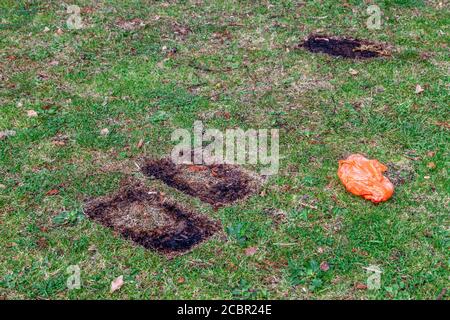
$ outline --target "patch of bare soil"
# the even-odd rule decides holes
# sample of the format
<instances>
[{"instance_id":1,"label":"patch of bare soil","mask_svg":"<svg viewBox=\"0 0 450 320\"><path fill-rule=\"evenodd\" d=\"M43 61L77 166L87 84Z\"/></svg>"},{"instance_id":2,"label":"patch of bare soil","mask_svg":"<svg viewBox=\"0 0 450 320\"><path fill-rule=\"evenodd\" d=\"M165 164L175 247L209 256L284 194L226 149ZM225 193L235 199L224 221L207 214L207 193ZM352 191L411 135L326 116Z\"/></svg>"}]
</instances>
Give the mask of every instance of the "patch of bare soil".
<instances>
[{"instance_id":1,"label":"patch of bare soil","mask_svg":"<svg viewBox=\"0 0 450 320\"><path fill-rule=\"evenodd\" d=\"M89 202L85 205L85 212L88 217L117 232L123 236L148 249L152 249L164 254L170 258L188 251L220 230L220 223L188 210L168 199L161 193L150 190L142 184L135 182L127 182L117 193L111 196L101 197Z\"/></svg>"},{"instance_id":2,"label":"patch of bare soil","mask_svg":"<svg viewBox=\"0 0 450 320\"><path fill-rule=\"evenodd\" d=\"M402 162L392 163L393 162L388 163L388 170L385 174L388 178L395 186L399 186L412 181L417 177L415 173L414 168L409 162L403 161Z\"/></svg>"},{"instance_id":3,"label":"patch of bare soil","mask_svg":"<svg viewBox=\"0 0 450 320\"><path fill-rule=\"evenodd\" d=\"M345 58L358 59L365 59L379 57L386 57L391 55L391 51L385 45L365 40L361 40L350 38L314 34L308 37L300 46L314 53L325 53L334 56L340 56Z\"/></svg>"},{"instance_id":4,"label":"patch of bare soil","mask_svg":"<svg viewBox=\"0 0 450 320\"><path fill-rule=\"evenodd\" d=\"M205 202L218 207L243 199L258 191L261 184L260 178L242 169L238 166L225 164L201 165L175 164L169 159L161 159L159 160L148 160L143 163L142 170L145 175L162 181L171 187L173 187L189 195L194 196Z\"/></svg>"}]
</instances>

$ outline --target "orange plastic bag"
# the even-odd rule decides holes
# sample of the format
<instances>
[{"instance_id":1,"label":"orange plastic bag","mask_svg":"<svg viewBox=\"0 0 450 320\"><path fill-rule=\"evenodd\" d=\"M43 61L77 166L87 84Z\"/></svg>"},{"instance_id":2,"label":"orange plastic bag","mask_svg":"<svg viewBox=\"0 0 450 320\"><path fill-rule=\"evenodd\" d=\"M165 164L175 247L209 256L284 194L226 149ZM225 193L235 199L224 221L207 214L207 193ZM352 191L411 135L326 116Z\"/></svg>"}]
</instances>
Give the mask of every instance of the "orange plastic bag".
<instances>
[{"instance_id":1,"label":"orange plastic bag","mask_svg":"<svg viewBox=\"0 0 450 320\"><path fill-rule=\"evenodd\" d=\"M348 191L356 195L362 196L366 199L376 203L388 200L392 195L394 191L394 187L388 178L384 177L382 173L386 171L387 167L376 160L370 160L359 154L354 154L349 156L346 160L339 160L338 176Z\"/></svg>"}]
</instances>

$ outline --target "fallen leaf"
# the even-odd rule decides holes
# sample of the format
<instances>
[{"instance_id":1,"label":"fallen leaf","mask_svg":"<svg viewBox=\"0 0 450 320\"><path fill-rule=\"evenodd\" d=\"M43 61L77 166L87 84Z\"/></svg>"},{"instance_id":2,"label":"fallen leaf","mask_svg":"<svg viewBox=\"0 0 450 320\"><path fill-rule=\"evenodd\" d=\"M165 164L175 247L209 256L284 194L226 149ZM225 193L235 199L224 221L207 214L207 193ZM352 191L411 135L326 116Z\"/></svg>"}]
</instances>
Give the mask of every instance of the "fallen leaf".
<instances>
[{"instance_id":1,"label":"fallen leaf","mask_svg":"<svg viewBox=\"0 0 450 320\"><path fill-rule=\"evenodd\" d=\"M0 184L0 189L6 189L6 186L4 184Z\"/></svg>"},{"instance_id":2,"label":"fallen leaf","mask_svg":"<svg viewBox=\"0 0 450 320\"><path fill-rule=\"evenodd\" d=\"M110 293L112 293L118 290L122 287L124 283L123 279L123 275L121 275L111 282L111 286Z\"/></svg>"},{"instance_id":3,"label":"fallen leaf","mask_svg":"<svg viewBox=\"0 0 450 320\"><path fill-rule=\"evenodd\" d=\"M94 8L89 6L85 6L87 7L83 7L81 10L81 13L85 14L89 14L94 12Z\"/></svg>"},{"instance_id":4,"label":"fallen leaf","mask_svg":"<svg viewBox=\"0 0 450 320\"><path fill-rule=\"evenodd\" d=\"M422 85L417 84L415 89L415 93L418 94L419 94L425 90L420 86Z\"/></svg>"},{"instance_id":5,"label":"fallen leaf","mask_svg":"<svg viewBox=\"0 0 450 320\"><path fill-rule=\"evenodd\" d=\"M62 29L60 28L58 28L56 32L57 35L62 35L64 33Z\"/></svg>"},{"instance_id":6,"label":"fallen leaf","mask_svg":"<svg viewBox=\"0 0 450 320\"><path fill-rule=\"evenodd\" d=\"M43 30L43 32L46 32L51 31L49 30L51 29L46 26Z\"/></svg>"},{"instance_id":7,"label":"fallen leaf","mask_svg":"<svg viewBox=\"0 0 450 320\"><path fill-rule=\"evenodd\" d=\"M351 68L350 67L349 72L350 74L354 76L358 74L359 72L358 71Z\"/></svg>"},{"instance_id":8,"label":"fallen leaf","mask_svg":"<svg viewBox=\"0 0 450 320\"><path fill-rule=\"evenodd\" d=\"M47 197L48 196L51 196L59 194L59 190L57 189L52 189L46 192Z\"/></svg>"},{"instance_id":9,"label":"fallen leaf","mask_svg":"<svg viewBox=\"0 0 450 320\"><path fill-rule=\"evenodd\" d=\"M177 283L181 284L185 283L185 278L183 277L181 277L177 279Z\"/></svg>"},{"instance_id":10,"label":"fallen leaf","mask_svg":"<svg viewBox=\"0 0 450 320\"><path fill-rule=\"evenodd\" d=\"M27 110L27 116L30 117L37 117L38 115L38 113L36 111L32 110Z\"/></svg>"},{"instance_id":11,"label":"fallen leaf","mask_svg":"<svg viewBox=\"0 0 450 320\"><path fill-rule=\"evenodd\" d=\"M427 154L428 157L434 157L436 153L435 151L428 151Z\"/></svg>"},{"instance_id":12,"label":"fallen leaf","mask_svg":"<svg viewBox=\"0 0 450 320\"><path fill-rule=\"evenodd\" d=\"M367 285L366 285L362 283L359 282L355 284L355 289L360 290L367 290Z\"/></svg>"},{"instance_id":13,"label":"fallen leaf","mask_svg":"<svg viewBox=\"0 0 450 320\"><path fill-rule=\"evenodd\" d=\"M433 169L436 168L436 164L433 162L429 162L427 165L427 166L429 169Z\"/></svg>"},{"instance_id":14,"label":"fallen leaf","mask_svg":"<svg viewBox=\"0 0 450 320\"><path fill-rule=\"evenodd\" d=\"M144 143L144 139L140 139L137 145L137 148L140 149L143 147Z\"/></svg>"},{"instance_id":15,"label":"fallen leaf","mask_svg":"<svg viewBox=\"0 0 450 320\"><path fill-rule=\"evenodd\" d=\"M109 129L107 128L103 128L102 130L101 128L100 134L103 136L105 136L109 134Z\"/></svg>"},{"instance_id":16,"label":"fallen leaf","mask_svg":"<svg viewBox=\"0 0 450 320\"><path fill-rule=\"evenodd\" d=\"M429 180L431 177L427 175L428 176L424 176L424 179Z\"/></svg>"},{"instance_id":17,"label":"fallen leaf","mask_svg":"<svg viewBox=\"0 0 450 320\"><path fill-rule=\"evenodd\" d=\"M257 252L258 248L256 247L249 247L245 249L245 255L248 256L252 256Z\"/></svg>"},{"instance_id":18,"label":"fallen leaf","mask_svg":"<svg viewBox=\"0 0 450 320\"><path fill-rule=\"evenodd\" d=\"M64 146L66 143L64 141L58 140L53 140L52 143L53 145L58 146Z\"/></svg>"},{"instance_id":19,"label":"fallen leaf","mask_svg":"<svg viewBox=\"0 0 450 320\"><path fill-rule=\"evenodd\" d=\"M329 262L323 261L320 265L320 269L325 272L329 270L330 268L330 267L328 263Z\"/></svg>"}]
</instances>

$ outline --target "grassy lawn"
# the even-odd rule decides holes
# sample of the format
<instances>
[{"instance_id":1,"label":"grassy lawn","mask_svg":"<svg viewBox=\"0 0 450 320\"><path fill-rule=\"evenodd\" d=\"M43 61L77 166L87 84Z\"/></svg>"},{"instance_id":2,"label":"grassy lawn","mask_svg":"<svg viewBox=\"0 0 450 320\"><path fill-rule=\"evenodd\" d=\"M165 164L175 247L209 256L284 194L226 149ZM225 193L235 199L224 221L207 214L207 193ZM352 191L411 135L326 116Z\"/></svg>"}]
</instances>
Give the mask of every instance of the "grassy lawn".
<instances>
[{"instance_id":1,"label":"grassy lawn","mask_svg":"<svg viewBox=\"0 0 450 320\"><path fill-rule=\"evenodd\" d=\"M246 299L448 299L449 263L449 178L449 10L438 1L406 0L376 1L383 13L381 30L369 30L366 26L368 1L243 1L146 1L128 0L72 1L81 8L82 29L69 29L66 22L70 15L60 1L32 1L32 14L10 17L25 1L1 0L1 17L11 19L0 28L0 131L16 132L0 140L0 297L6 299ZM172 150L171 132L178 128L192 129L195 120L201 120L206 128L280 128L280 171L267 181L262 192L234 205L215 210L211 206L143 176L134 163L143 157L164 157ZM83 215L83 205L86 200L114 193L125 176L131 176L163 191L196 211L222 222L225 236L214 237L187 254L171 259L133 244ZM396 192L389 201L376 205L347 192L336 175L339 160L352 153L360 153L386 164ZM391 58L354 60L313 53L296 47L307 35L314 32L363 38L390 44L395 50ZM381 288L372 291L365 287L369 265L381 268ZM68 266L78 265L81 271L81 289L67 289ZM110 294L111 282L123 274L123 288ZM107 127L109 134L100 134Z\"/></svg>"}]
</instances>

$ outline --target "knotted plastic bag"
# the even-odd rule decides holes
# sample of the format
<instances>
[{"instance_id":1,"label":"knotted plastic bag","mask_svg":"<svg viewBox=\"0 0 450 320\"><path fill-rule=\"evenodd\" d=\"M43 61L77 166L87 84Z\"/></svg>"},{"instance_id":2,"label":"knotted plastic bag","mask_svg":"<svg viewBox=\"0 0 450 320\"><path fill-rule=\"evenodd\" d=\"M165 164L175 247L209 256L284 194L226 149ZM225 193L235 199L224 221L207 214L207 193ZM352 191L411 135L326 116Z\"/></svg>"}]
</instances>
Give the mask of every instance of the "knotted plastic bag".
<instances>
[{"instance_id":1,"label":"knotted plastic bag","mask_svg":"<svg viewBox=\"0 0 450 320\"><path fill-rule=\"evenodd\" d=\"M370 160L359 154L354 154L349 156L346 160L340 160L339 162L338 175L341 181L349 192L362 197L375 203L377 203L388 200L392 195L394 191L394 186L383 174L387 169L387 167L376 160Z\"/></svg>"}]
</instances>

